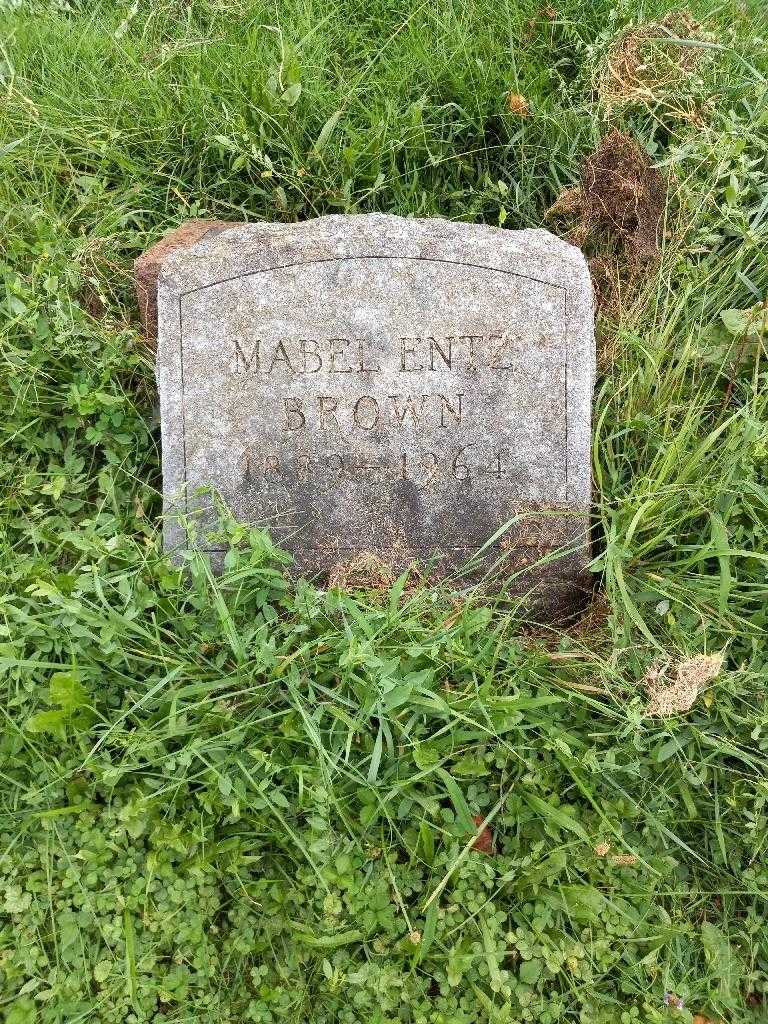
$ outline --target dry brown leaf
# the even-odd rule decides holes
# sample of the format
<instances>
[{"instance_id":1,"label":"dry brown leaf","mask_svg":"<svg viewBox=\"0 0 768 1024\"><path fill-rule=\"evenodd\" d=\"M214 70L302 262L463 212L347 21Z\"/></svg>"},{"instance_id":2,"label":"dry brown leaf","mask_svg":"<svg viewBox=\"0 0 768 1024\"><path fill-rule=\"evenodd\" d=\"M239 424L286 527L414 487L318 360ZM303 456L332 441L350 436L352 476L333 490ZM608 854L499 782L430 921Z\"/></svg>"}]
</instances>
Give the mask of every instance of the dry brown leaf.
<instances>
[{"instance_id":1,"label":"dry brown leaf","mask_svg":"<svg viewBox=\"0 0 768 1024\"><path fill-rule=\"evenodd\" d=\"M510 113L522 117L527 117L530 113L530 106L528 100L521 94L510 92L507 96L507 107Z\"/></svg>"},{"instance_id":2,"label":"dry brown leaf","mask_svg":"<svg viewBox=\"0 0 768 1024\"><path fill-rule=\"evenodd\" d=\"M477 837L472 844L472 848L478 852L490 855L495 853L493 834L488 826L484 826L479 833ZM478 827L482 825L485 819L483 815L475 815L472 819L473 823Z\"/></svg>"}]
</instances>

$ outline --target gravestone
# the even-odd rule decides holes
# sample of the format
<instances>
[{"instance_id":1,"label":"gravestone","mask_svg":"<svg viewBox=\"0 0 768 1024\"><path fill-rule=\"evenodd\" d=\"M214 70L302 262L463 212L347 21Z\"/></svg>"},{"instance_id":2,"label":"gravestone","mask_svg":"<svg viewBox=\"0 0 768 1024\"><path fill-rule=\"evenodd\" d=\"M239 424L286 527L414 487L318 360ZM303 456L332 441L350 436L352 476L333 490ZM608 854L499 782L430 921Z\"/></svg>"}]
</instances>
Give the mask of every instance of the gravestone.
<instances>
[{"instance_id":1,"label":"gravestone","mask_svg":"<svg viewBox=\"0 0 768 1024\"><path fill-rule=\"evenodd\" d=\"M582 253L544 230L511 231L444 221L365 215L329 216L298 224L252 224L195 232L193 245L168 246L156 262L159 275L157 373L161 405L166 548L181 551L186 542L183 518L197 517L198 544L220 563L224 546L205 539L216 523L214 490L240 521L265 527L294 555L296 572L322 574L362 553L372 553L397 571L413 563L429 566L430 578L445 577L476 555L475 571L504 572L521 592L535 589L548 604L568 605L586 577L590 496L590 419L594 370L593 293Z\"/></svg>"}]
</instances>

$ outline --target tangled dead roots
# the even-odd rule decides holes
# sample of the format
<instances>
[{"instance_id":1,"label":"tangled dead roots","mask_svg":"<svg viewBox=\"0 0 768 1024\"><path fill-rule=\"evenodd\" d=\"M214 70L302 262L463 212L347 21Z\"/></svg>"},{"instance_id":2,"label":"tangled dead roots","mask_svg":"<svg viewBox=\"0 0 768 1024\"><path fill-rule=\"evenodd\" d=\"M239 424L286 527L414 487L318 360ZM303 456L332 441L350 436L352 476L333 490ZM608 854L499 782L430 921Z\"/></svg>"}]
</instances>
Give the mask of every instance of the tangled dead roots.
<instances>
[{"instance_id":1,"label":"tangled dead roots","mask_svg":"<svg viewBox=\"0 0 768 1024\"><path fill-rule=\"evenodd\" d=\"M669 181L652 164L648 155L634 139L616 129L603 138L596 150L582 164L579 184L565 190L548 211L548 218L564 220L569 226L569 241L587 251L598 303L605 309L616 301L622 287L645 277L658 258L660 249L659 238L669 193Z\"/></svg>"},{"instance_id":2,"label":"tangled dead roots","mask_svg":"<svg viewBox=\"0 0 768 1024\"><path fill-rule=\"evenodd\" d=\"M623 254L634 264L646 262L655 258L659 250L658 235L668 196L668 183L658 170L653 167L647 154L630 136L613 129L601 142L595 152L586 158L582 165L579 184L564 191L548 212L549 218L561 217L574 222L570 234L571 241L581 247L595 246L600 243Z\"/></svg>"},{"instance_id":3,"label":"tangled dead roots","mask_svg":"<svg viewBox=\"0 0 768 1024\"><path fill-rule=\"evenodd\" d=\"M592 232L606 232L619 239L628 258L635 264L644 264L655 259L659 249L658 234L667 199L667 186L660 172L652 166L648 155L633 139L614 130L603 141L594 154L586 159L582 168L581 188L586 201L585 212Z\"/></svg>"}]
</instances>

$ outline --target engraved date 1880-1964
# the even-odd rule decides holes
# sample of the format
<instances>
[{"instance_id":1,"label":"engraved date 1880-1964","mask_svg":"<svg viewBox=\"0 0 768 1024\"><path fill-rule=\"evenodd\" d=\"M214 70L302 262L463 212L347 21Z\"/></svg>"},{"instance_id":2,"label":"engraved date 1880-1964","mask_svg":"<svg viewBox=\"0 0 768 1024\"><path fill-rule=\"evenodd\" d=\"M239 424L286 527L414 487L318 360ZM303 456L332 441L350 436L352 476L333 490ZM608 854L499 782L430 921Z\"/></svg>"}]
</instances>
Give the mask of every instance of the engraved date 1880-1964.
<instances>
[{"instance_id":1,"label":"engraved date 1880-1964","mask_svg":"<svg viewBox=\"0 0 768 1024\"><path fill-rule=\"evenodd\" d=\"M246 450L241 461L243 487L247 488L316 479L327 485L349 480L377 482L409 480L418 486L426 488L448 484L459 485L466 489L480 481L503 480L508 474L508 452L481 453L471 444L454 449L437 453L433 451L403 451L389 458L352 456L335 452L323 452L316 455L292 454L286 455L261 451L253 447Z\"/></svg>"}]
</instances>

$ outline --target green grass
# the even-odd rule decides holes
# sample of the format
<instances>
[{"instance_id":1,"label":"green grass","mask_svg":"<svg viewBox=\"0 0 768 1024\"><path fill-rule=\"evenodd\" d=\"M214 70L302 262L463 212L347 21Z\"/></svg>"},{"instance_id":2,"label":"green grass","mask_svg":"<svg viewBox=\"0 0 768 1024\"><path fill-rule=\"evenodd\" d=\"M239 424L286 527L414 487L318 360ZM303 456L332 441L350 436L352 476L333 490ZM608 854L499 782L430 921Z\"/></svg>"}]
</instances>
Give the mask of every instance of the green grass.
<instances>
[{"instance_id":1,"label":"green grass","mask_svg":"<svg viewBox=\"0 0 768 1024\"><path fill-rule=\"evenodd\" d=\"M696 70L665 92L608 109L596 88L614 42L627 24L662 16L671 5L561 0L552 19L534 2L450 0L446 4L292 0L261 6L250 2L14 4L0 1L0 256L4 285L0 345L0 1012L5 1024L158 1021L458 1024L690 1022L693 1012L732 1023L768 1020L767 810L768 442L765 339L736 315L768 296L768 25L760 4L697 4L709 43ZM517 226L545 225L546 211L609 126L634 135L675 181L660 269L627 297L620 320L602 319L594 437L594 569L605 613L583 629L531 629L504 599L487 606L427 591L351 595L290 584L268 536L225 523L237 553L227 575L214 579L199 559L184 578L160 553L158 436L151 359L139 336L130 262L167 229L192 216L290 220L330 212L379 210ZM644 717L643 675L650 665L722 650L725 669L688 712L663 719ZM477 815L493 830L494 856L471 849ZM504 103L510 89L529 98L531 117L514 117ZM665 991L686 999L683 1011L664 1006Z\"/></svg>"}]
</instances>

